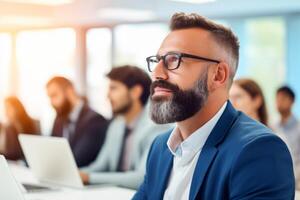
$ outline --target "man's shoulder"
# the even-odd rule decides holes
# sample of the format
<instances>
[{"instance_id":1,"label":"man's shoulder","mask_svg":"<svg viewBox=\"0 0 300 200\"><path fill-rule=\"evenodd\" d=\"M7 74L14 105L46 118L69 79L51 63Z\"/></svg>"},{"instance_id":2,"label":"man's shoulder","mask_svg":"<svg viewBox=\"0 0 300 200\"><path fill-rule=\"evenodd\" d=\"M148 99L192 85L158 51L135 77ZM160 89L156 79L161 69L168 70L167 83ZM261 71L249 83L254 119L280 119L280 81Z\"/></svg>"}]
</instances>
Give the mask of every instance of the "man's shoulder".
<instances>
[{"instance_id":1,"label":"man's shoulder","mask_svg":"<svg viewBox=\"0 0 300 200\"><path fill-rule=\"evenodd\" d=\"M100 121L105 122L107 121L101 114L97 112L87 105L85 105L82 110L81 115L81 119L84 121L93 121L98 122Z\"/></svg>"},{"instance_id":2,"label":"man's shoulder","mask_svg":"<svg viewBox=\"0 0 300 200\"><path fill-rule=\"evenodd\" d=\"M251 145L256 145L254 144L260 145L265 144L267 148L269 146L268 145L273 143L275 140L278 145L282 146L286 146L284 142L269 128L259 122L255 121L242 113L240 115L232 126L224 143L229 148L238 150L238 149L242 150L248 146Z\"/></svg>"}]
</instances>

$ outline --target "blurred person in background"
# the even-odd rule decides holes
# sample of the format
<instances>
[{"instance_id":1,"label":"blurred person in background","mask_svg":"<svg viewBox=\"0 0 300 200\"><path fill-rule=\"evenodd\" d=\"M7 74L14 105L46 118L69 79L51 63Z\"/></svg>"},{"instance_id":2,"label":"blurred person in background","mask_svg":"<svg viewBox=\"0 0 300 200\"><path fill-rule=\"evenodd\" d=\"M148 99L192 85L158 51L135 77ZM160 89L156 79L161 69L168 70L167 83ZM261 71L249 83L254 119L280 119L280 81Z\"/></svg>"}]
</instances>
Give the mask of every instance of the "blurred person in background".
<instances>
[{"instance_id":1,"label":"blurred person in background","mask_svg":"<svg viewBox=\"0 0 300 200\"><path fill-rule=\"evenodd\" d=\"M81 169L81 176L84 183L89 184L110 184L135 189L141 184L145 171L146 161L149 149L152 142L157 135L171 128L171 125L158 125L152 122L150 118L147 104L150 91L151 80L148 74L138 67L128 65L113 68L107 75L110 80L108 95L111 104L114 117L108 129L107 136L104 146L97 158L92 164L85 168Z\"/></svg>"},{"instance_id":2,"label":"blurred person in background","mask_svg":"<svg viewBox=\"0 0 300 200\"><path fill-rule=\"evenodd\" d=\"M292 112L292 108L296 97L294 92L290 87L286 86L281 86L283 87L278 88L276 95L276 103L277 109L280 115L280 120L275 124L274 125L274 129L282 131L285 135L289 137L293 137L293 135L297 135L298 131L299 131L298 126L299 128L299 122L298 120Z\"/></svg>"},{"instance_id":3,"label":"blurred person in background","mask_svg":"<svg viewBox=\"0 0 300 200\"><path fill-rule=\"evenodd\" d=\"M259 85L253 80L245 78L241 78L243 79L238 79L234 81L230 91L230 99L233 104L235 108L243 112L252 118L268 126L268 117L266 105L263 93ZM288 138L288 135L284 134L284 129L277 126L272 127L277 135L287 144L291 153L293 159L294 167L296 178L299 176L297 174L299 162L299 141L300 143L299 133L294 135L295 137ZM280 99L278 107L281 111L286 112L281 108L283 107L280 102Z\"/></svg>"},{"instance_id":4,"label":"blurred person in background","mask_svg":"<svg viewBox=\"0 0 300 200\"><path fill-rule=\"evenodd\" d=\"M296 98L296 96L294 92L290 87L286 86L281 86L283 87L278 88L276 94L276 104L279 115L280 113L280 118L278 122L273 125L272 128L277 132L281 134L285 137L289 147L292 153L295 171L295 173L297 181L297 188L299 188L300 178L300 127L298 119L295 116L292 111L293 106Z\"/></svg>"},{"instance_id":5,"label":"blurred person in background","mask_svg":"<svg viewBox=\"0 0 300 200\"><path fill-rule=\"evenodd\" d=\"M236 109L241 111L245 113L245 114L258 121L267 126L268 126L268 116L267 109L264 96L262 90L258 84L253 80L245 78L241 79L238 79L234 81L230 90L230 99L233 105Z\"/></svg>"},{"instance_id":6,"label":"blurred person in background","mask_svg":"<svg viewBox=\"0 0 300 200\"><path fill-rule=\"evenodd\" d=\"M4 102L5 107L6 123L1 125L0 142L0 154L3 154L7 159L14 160L18 160L24 158L23 154L18 138L19 133L26 134L40 134L39 122L35 120L30 117L20 100L16 96L12 96L6 98Z\"/></svg>"},{"instance_id":7,"label":"blurred person in background","mask_svg":"<svg viewBox=\"0 0 300 200\"><path fill-rule=\"evenodd\" d=\"M61 137L66 138L69 142L78 167L82 167L88 165L95 160L96 157L101 148L105 138L108 122L103 116L97 113L88 106L85 100L78 95L71 81L64 77L57 76L48 81L47 86L47 92L52 105L56 112L56 116L52 131L52 136Z\"/></svg>"}]
</instances>

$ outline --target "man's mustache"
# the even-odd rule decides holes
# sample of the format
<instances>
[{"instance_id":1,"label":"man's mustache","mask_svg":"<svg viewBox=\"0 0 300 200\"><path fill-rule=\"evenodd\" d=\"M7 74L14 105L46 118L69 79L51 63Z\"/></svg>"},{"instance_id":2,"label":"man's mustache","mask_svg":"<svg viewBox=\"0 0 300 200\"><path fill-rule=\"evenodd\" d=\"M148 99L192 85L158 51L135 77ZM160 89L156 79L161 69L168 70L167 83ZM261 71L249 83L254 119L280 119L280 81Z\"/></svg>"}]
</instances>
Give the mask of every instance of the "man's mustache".
<instances>
[{"instance_id":1,"label":"man's mustache","mask_svg":"<svg viewBox=\"0 0 300 200\"><path fill-rule=\"evenodd\" d=\"M174 93L180 90L180 88L176 85L163 80L159 80L152 82L150 90L152 96L154 94L154 90L157 86L158 87L170 90L171 91Z\"/></svg>"}]
</instances>

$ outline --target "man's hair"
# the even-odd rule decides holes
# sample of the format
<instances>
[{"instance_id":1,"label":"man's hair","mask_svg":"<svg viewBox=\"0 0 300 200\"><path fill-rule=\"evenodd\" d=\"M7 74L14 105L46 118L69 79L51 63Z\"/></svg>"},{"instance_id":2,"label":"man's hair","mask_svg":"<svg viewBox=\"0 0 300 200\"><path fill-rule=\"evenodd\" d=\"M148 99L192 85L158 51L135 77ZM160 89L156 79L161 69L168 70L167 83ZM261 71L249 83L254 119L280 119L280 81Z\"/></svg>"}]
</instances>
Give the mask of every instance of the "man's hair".
<instances>
[{"instance_id":1,"label":"man's hair","mask_svg":"<svg viewBox=\"0 0 300 200\"><path fill-rule=\"evenodd\" d=\"M283 93L290 97L293 102L295 101L296 96L294 92L290 87L286 86L283 86L277 89L277 94L279 93Z\"/></svg>"},{"instance_id":2,"label":"man's hair","mask_svg":"<svg viewBox=\"0 0 300 200\"><path fill-rule=\"evenodd\" d=\"M140 98L141 103L144 105L147 103L148 98L150 94L150 90L151 80L148 74L143 70L135 66L125 65L124 66L114 67L107 75L108 78L112 80L118 81L124 84L129 89L137 85L141 86L143 90L142 94Z\"/></svg>"},{"instance_id":3,"label":"man's hair","mask_svg":"<svg viewBox=\"0 0 300 200\"><path fill-rule=\"evenodd\" d=\"M180 13L175 13L171 19L170 28L172 31L176 30L192 28L198 28L203 29L211 33L213 37L226 51L229 55L231 61L229 63L231 70L230 74L230 78L233 79L238 66L239 56L239 42L237 37L232 31L232 30L220 24L214 22L204 17L194 13L190 14Z\"/></svg>"},{"instance_id":4,"label":"man's hair","mask_svg":"<svg viewBox=\"0 0 300 200\"><path fill-rule=\"evenodd\" d=\"M53 84L56 84L63 89L65 89L71 87L73 88L73 83L68 79L64 77L60 76L56 76L52 78L47 82L46 87L48 87Z\"/></svg>"}]
</instances>

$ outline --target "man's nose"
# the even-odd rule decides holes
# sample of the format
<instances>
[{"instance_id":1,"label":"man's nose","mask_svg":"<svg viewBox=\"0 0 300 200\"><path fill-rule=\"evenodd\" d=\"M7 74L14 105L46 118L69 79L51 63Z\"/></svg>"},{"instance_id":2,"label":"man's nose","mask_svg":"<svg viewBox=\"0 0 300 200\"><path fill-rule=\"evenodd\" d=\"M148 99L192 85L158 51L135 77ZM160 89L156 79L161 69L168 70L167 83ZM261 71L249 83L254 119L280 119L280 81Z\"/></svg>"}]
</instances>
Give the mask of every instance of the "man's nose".
<instances>
[{"instance_id":1,"label":"man's nose","mask_svg":"<svg viewBox=\"0 0 300 200\"><path fill-rule=\"evenodd\" d=\"M152 79L153 81L158 80L167 80L168 78L168 71L166 67L164 65L163 60L160 60L154 69L152 73Z\"/></svg>"}]
</instances>

